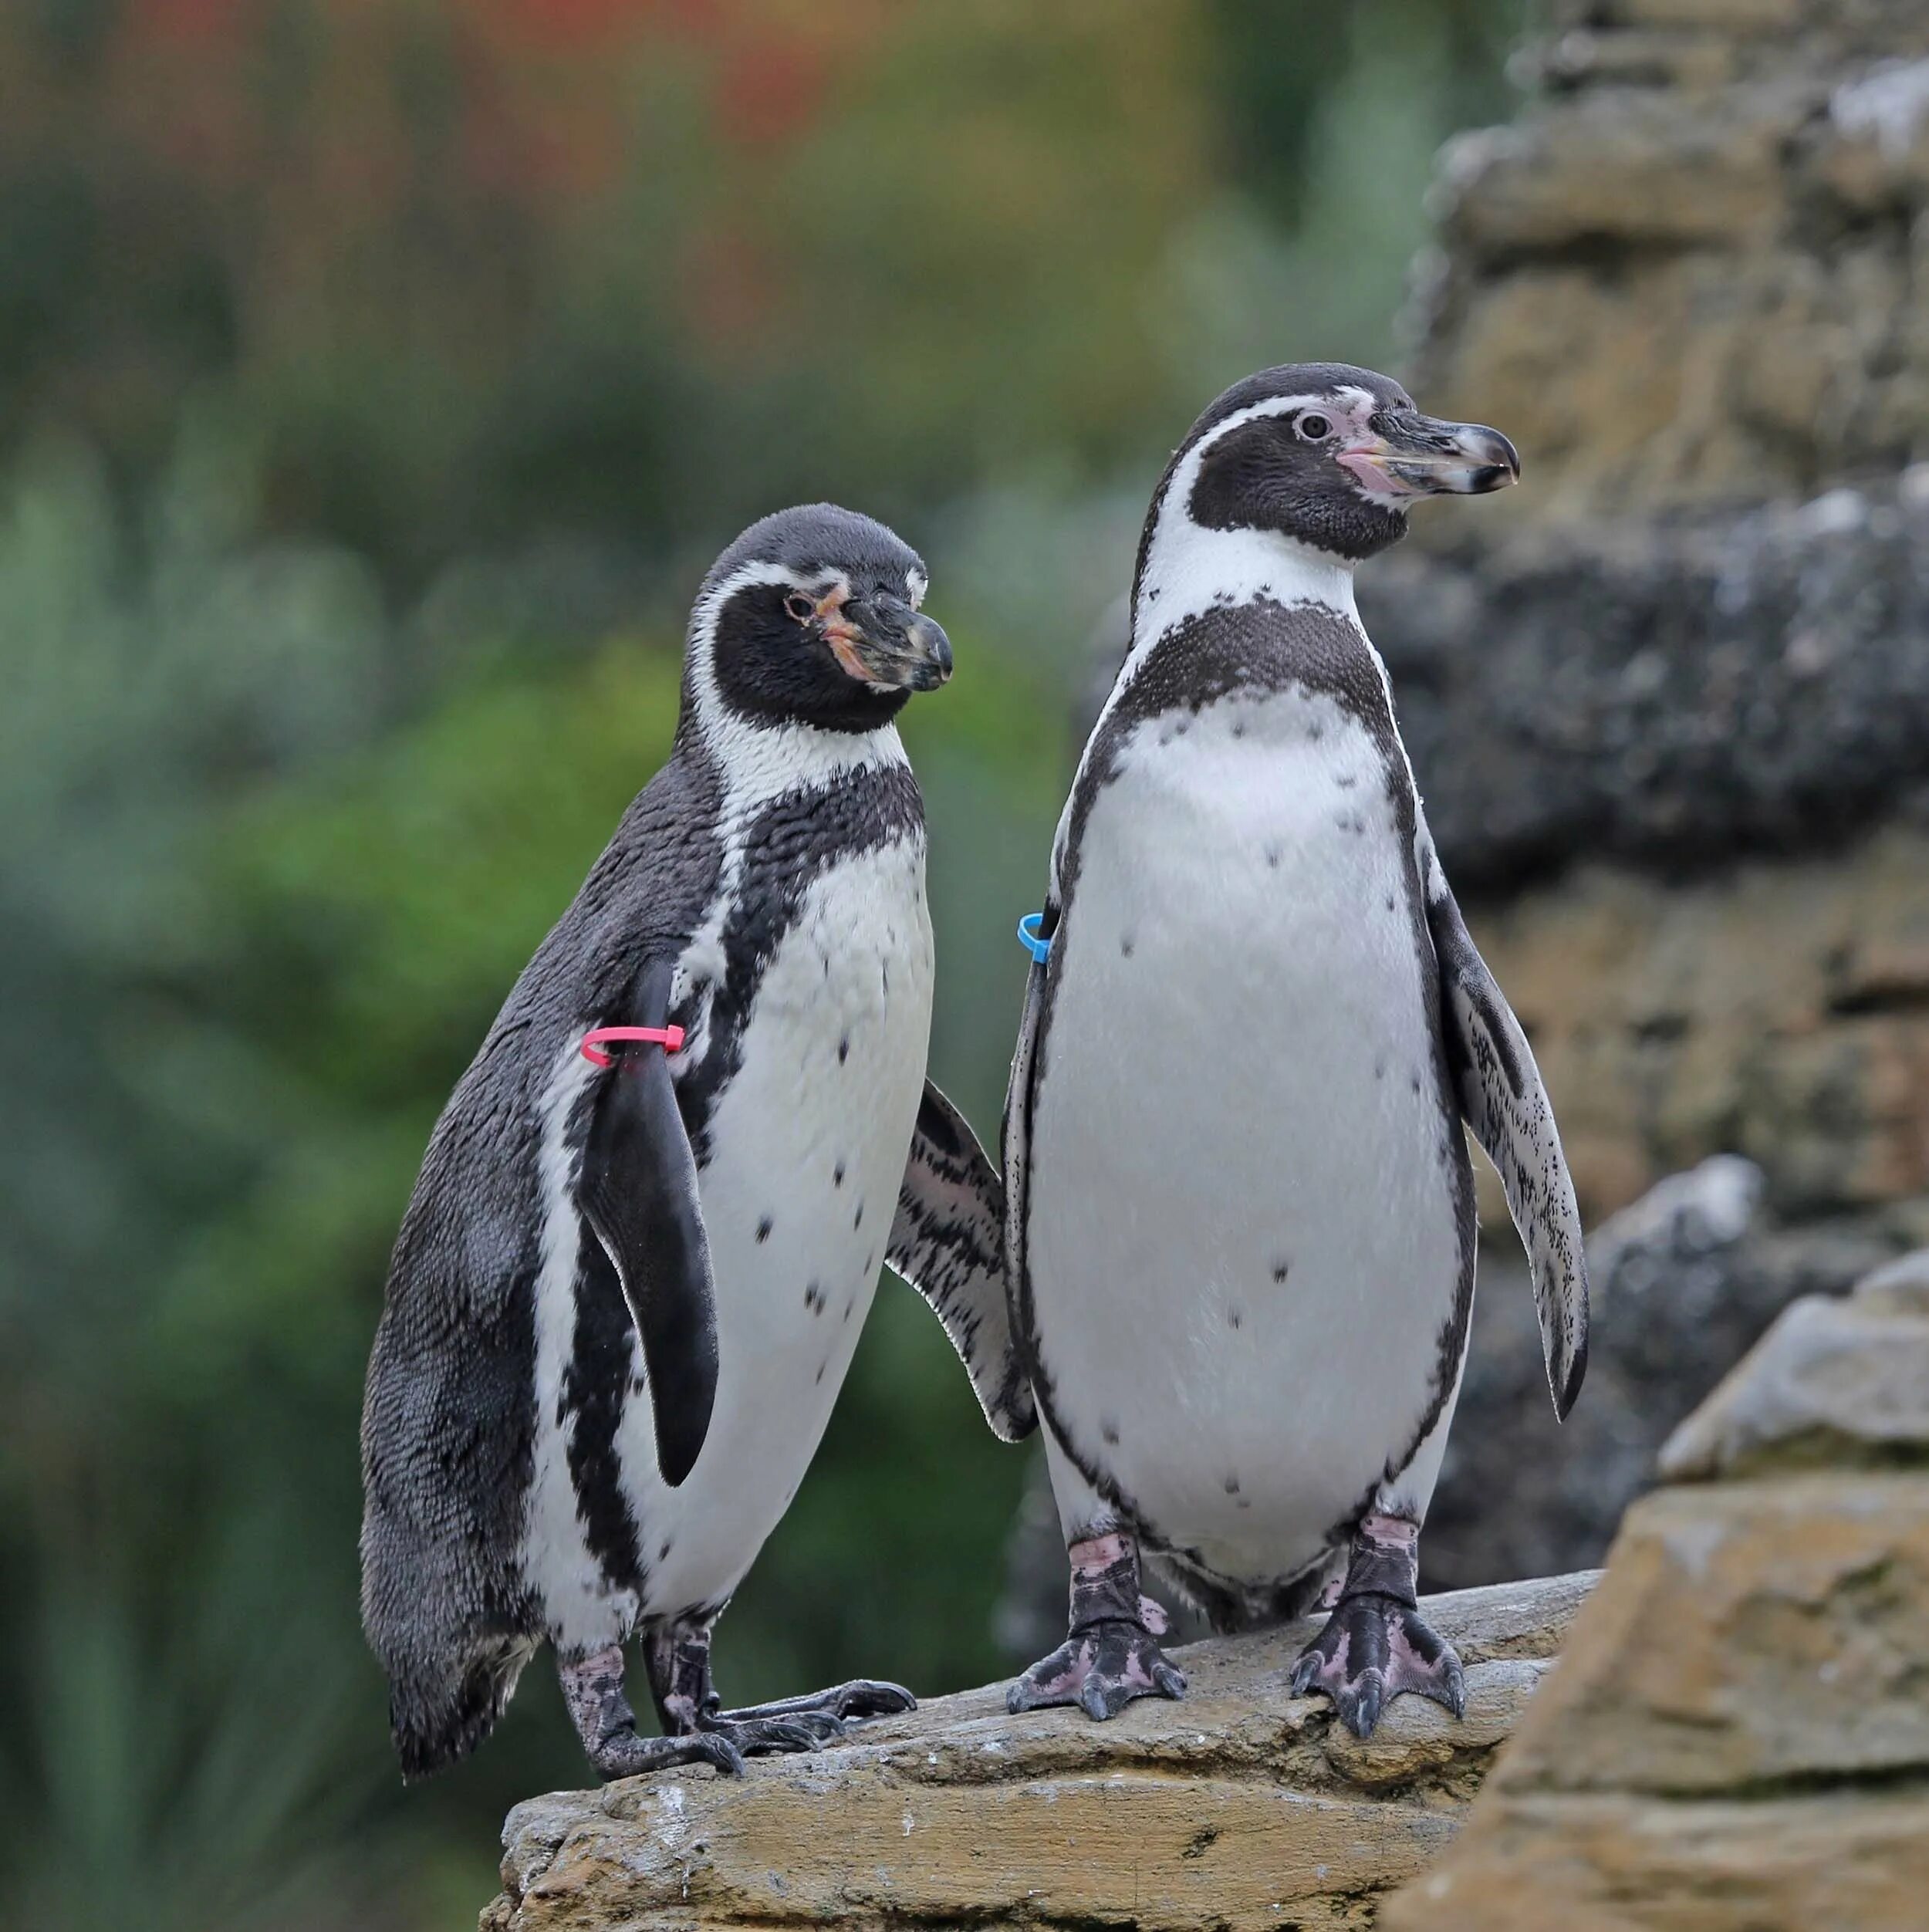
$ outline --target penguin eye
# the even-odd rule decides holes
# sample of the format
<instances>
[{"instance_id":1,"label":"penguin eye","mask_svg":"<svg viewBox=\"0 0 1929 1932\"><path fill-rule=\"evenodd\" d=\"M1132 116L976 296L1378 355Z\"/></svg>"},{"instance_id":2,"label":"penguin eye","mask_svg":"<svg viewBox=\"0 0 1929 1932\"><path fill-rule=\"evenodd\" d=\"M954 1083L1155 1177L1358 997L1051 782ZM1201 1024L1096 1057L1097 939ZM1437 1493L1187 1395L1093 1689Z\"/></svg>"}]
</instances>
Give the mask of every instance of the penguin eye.
<instances>
[{"instance_id":1,"label":"penguin eye","mask_svg":"<svg viewBox=\"0 0 1929 1932\"><path fill-rule=\"evenodd\" d=\"M1296 425L1298 433L1305 441L1316 442L1324 440L1332 434L1332 426L1328 418L1323 414L1315 412L1303 414L1299 417Z\"/></svg>"},{"instance_id":2,"label":"penguin eye","mask_svg":"<svg viewBox=\"0 0 1929 1932\"><path fill-rule=\"evenodd\" d=\"M800 593L793 591L785 596L784 607L787 613L800 624L807 622L814 613L816 607L812 600Z\"/></svg>"}]
</instances>

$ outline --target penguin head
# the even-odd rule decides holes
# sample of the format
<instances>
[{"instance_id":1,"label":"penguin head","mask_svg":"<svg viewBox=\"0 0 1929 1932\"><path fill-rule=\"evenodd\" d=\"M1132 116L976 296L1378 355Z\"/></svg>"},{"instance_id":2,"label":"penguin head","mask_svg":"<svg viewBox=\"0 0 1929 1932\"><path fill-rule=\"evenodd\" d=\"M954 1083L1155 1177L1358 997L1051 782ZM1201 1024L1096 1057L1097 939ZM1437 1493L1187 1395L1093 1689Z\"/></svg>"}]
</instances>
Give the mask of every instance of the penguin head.
<instances>
[{"instance_id":1,"label":"penguin head","mask_svg":"<svg viewBox=\"0 0 1929 1932\"><path fill-rule=\"evenodd\" d=\"M1259 372L1225 391L1200 417L1174 458L1152 515L1174 511L1203 531L1272 531L1350 565L1380 552L1403 536L1411 503L1429 495L1488 493L1519 480L1519 456L1509 440L1493 428L1426 417L1398 383L1377 373L1342 363L1287 365Z\"/></svg>"},{"instance_id":2,"label":"penguin head","mask_svg":"<svg viewBox=\"0 0 1929 1932\"><path fill-rule=\"evenodd\" d=\"M685 699L701 711L715 705L735 719L763 726L805 725L848 733L871 731L894 718L914 692L935 689L951 675L951 650L942 628L918 610L927 579L920 556L882 523L834 505L819 504L780 511L755 523L724 552L707 575L691 618Z\"/></svg>"}]
</instances>

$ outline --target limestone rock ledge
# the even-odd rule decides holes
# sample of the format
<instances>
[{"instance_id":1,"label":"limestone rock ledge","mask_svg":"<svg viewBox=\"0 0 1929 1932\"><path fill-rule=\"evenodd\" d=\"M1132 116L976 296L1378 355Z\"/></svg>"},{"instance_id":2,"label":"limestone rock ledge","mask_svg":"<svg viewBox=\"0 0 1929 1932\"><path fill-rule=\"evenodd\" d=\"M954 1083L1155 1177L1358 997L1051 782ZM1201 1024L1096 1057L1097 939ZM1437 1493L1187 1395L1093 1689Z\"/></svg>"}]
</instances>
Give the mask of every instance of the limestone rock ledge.
<instances>
[{"instance_id":1,"label":"limestone rock ledge","mask_svg":"<svg viewBox=\"0 0 1929 1932\"><path fill-rule=\"evenodd\" d=\"M865 1727L813 1756L754 1761L742 1780L682 1771L529 1800L512 1812L505 1829L504 1891L482 1914L480 1932L610 1932L719 1926L1132 1925L1142 1929L1373 1924L1377 1900L1441 1852L1552 1660L1595 1578L1586 1574L1444 1594L1427 1600L1427 1614L1467 1664L1470 1707L1464 1723L1414 1697L1398 1699L1365 1744L1334 1723L1326 1701L1288 1697L1285 1680L1311 1624L1252 1637L1205 1641L1175 1652L1191 1684L1184 1701L1141 1701L1107 1725L1066 1710L1008 1717L999 1686L927 1701L916 1714Z\"/></svg>"},{"instance_id":2,"label":"limestone rock ledge","mask_svg":"<svg viewBox=\"0 0 1929 1932\"><path fill-rule=\"evenodd\" d=\"M1447 1857L1386 1907L1387 1932L1918 1932L1929 1919L1929 1249L1878 1269L1848 1298L1797 1302L1663 1450L1664 1487L1633 1506L1563 1657Z\"/></svg>"}]
</instances>

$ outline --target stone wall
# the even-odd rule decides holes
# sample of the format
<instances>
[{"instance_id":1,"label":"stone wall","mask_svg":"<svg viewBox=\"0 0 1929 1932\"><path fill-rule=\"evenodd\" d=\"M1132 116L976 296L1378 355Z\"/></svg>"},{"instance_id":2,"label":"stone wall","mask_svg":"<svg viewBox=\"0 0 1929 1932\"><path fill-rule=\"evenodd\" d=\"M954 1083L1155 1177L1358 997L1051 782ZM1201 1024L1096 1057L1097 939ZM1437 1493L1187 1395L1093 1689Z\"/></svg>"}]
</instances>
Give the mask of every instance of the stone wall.
<instances>
[{"instance_id":1,"label":"stone wall","mask_svg":"<svg viewBox=\"0 0 1929 1932\"><path fill-rule=\"evenodd\" d=\"M1597 1589L1453 1849L1385 1911L1386 1932L1915 1932L1929 1915L1929 1258L1919 1252L1865 1280L1851 1298L1799 1301L1666 1448L1667 1485L1630 1511Z\"/></svg>"}]
</instances>

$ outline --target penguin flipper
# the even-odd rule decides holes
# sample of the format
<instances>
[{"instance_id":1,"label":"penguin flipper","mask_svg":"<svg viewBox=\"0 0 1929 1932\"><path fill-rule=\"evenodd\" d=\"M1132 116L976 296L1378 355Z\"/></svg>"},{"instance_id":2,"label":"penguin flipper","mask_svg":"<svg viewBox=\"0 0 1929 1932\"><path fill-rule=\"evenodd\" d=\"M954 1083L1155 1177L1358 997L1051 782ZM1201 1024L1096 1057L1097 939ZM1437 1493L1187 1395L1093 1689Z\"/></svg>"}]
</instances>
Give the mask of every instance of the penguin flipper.
<instances>
[{"instance_id":1,"label":"penguin flipper","mask_svg":"<svg viewBox=\"0 0 1929 1932\"><path fill-rule=\"evenodd\" d=\"M715 1298L694 1154L677 1105L666 1052L647 1045L601 1076L577 1185L578 1204L616 1269L640 1340L648 1377L659 1465L665 1482L674 1488L687 1478L704 1445L715 1404L718 1372ZM649 969L638 988L639 1025L661 1026L667 1012L671 968L667 963Z\"/></svg>"},{"instance_id":2,"label":"penguin flipper","mask_svg":"<svg viewBox=\"0 0 1929 1932\"><path fill-rule=\"evenodd\" d=\"M1036 1427L1036 1414L1027 1379L1015 1349L1005 1283L1003 1185L967 1122L939 1089L926 1080L887 1251L889 1265L930 1302L964 1365L990 1427L1003 1441L1021 1441Z\"/></svg>"},{"instance_id":3,"label":"penguin flipper","mask_svg":"<svg viewBox=\"0 0 1929 1932\"><path fill-rule=\"evenodd\" d=\"M1583 1232L1573 1187L1549 1102L1523 1030L1475 946L1430 844L1425 848L1427 916L1441 978L1443 1025L1447 1052L1464 1121L1499 1173L1511 1214L1528 1254L1551 1392L1559 1417L1565 1420L1579 1392L1586 1366L1589 1302Z\"/></svg>"}]
</instances>

